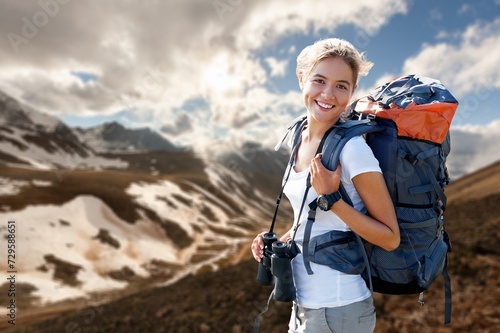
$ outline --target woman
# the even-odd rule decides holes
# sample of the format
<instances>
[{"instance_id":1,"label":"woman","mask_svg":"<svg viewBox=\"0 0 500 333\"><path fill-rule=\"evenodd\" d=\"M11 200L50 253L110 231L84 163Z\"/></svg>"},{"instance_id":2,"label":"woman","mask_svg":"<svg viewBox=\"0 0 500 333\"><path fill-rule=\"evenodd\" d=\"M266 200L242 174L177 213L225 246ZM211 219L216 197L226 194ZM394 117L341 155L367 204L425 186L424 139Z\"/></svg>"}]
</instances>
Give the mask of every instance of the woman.
<instances>
[{"instance_id":1,"label":"woman","mask_svg":"<svg viewBox=\"0 0 500 333\"><path fill-rule=\"evenodd\" d=\"M321 161L321 154L315 154L324 135L341 117L357 88L358 76L367 74L372 64L349 43L343 40L334 38L319 41L305 48L298 56L296 72L307 112L307 125L301 135L293 166L284 192L293 206L295 218L294 226L298 224L295 240L301 251L307 216L307 208L298 216L306 187L306 179L310 172L312 186L307 195L307 204L323 194L335 199L341 181L354 206L351 206L343 200L329 200L327 207L318 208L311 238L333 230L353 231L366 240L389 251L398 247L400 238L396 215L378 163L371 150L361 136L349 140L342 151L338 168L333 172L325 168ZM292 263L294 282L297 292L289 325L289 332L372 332L375 326L375 310L371 293L360 275L343 273L329 267L311 262L312 275L307 274L302 254L298 253ZM260 261L263 255L262 232L252 242L252 251L256 260ZM284 241L292 236L293 227L279 239Z\"/></svg>"}]
</instances>

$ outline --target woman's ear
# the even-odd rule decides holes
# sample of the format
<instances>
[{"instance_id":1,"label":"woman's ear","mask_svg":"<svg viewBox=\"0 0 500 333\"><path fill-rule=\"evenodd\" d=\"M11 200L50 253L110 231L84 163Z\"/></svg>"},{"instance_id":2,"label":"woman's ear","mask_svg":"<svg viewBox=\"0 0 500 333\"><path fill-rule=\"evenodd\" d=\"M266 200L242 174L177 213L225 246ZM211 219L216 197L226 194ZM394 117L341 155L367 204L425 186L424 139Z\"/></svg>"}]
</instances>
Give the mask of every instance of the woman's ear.
<instances>
[{"instance_id":1,"label":"woman's ear","mask_svg":"<svg viewBox=\"0 0 500 333\"><path fill-rule=\"evenodd\" d=\"M299 86L302 91L303 89L303 73L301 72L297 72L298 82L299 80Z\"/></svg>"}]
</instances>

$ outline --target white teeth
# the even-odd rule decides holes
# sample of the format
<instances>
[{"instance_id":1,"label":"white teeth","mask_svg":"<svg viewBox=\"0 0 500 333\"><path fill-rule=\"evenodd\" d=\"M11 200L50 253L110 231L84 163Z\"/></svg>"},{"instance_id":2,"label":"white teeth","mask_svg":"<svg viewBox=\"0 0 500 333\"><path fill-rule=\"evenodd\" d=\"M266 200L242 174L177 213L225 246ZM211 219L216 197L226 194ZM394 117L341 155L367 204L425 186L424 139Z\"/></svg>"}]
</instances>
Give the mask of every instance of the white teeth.
<instances>
[{"instance_id":1,"label":"white teeth","mask_svg":"<svg viewBox=\"0 0 500 333\"><path fill-rule=\"evenodd\" d=\"M333 107L333 105L325 104L318 101L317 100L318 105L322 106L321 107L329 109Z\"/></svg>"}]
</instances>

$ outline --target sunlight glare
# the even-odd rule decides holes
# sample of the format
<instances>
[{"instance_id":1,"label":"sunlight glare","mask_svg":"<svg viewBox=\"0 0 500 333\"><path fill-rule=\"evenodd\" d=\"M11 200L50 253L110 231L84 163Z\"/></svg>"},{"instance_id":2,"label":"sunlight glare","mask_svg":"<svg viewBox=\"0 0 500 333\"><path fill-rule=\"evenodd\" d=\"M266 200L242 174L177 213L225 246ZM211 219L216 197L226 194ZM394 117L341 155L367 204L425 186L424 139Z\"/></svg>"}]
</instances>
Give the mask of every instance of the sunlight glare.
<instances>
[{"instance_id":1,"label":"sunlight glare","mask_svg":"<svg viewBox=\"0 0 500 333\"><path fill-rule=\"evenodd\" d=\"M208 88L209 90L223 94L229 92L230 90L238 87L239 79L235 73L231 71L230 66L231 66L227 55L223 55L221 54L214 58L211 63L206 69L204 73L203 78L204 83Z\"/></svg>"}]
</instances>

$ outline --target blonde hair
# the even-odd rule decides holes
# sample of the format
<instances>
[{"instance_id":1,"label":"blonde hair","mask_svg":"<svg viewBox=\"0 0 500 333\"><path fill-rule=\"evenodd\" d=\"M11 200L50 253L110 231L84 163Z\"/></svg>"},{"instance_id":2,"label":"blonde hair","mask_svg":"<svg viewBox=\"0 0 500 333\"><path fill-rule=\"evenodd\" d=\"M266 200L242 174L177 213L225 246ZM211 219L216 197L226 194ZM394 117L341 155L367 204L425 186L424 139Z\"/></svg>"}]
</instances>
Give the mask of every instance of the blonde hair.
<instances>
[{"instance_id":1,"label":"blonde hair","mask_svg":"<svg viewBox=\"0 0 500 333\"><path fill-rule=\"evenodd\" d=\"M366 76L373 65L373 63L367 60L364 53L360 53L351 43L342 39L334 38L329 38L327 39L319 40L303 49L297 58L297 64L296 73L300 80L300 75L306 78L308 77L315 66L323 59L331 57L333 58L338 57L344 60L351 69L353 73L353 78L354 84L358 83L359 76Z\"/></svg>"}]
</instances>

